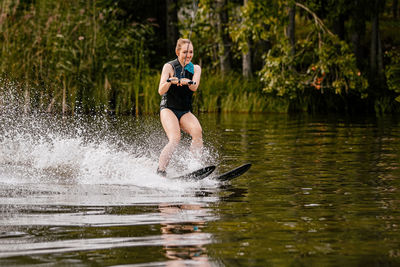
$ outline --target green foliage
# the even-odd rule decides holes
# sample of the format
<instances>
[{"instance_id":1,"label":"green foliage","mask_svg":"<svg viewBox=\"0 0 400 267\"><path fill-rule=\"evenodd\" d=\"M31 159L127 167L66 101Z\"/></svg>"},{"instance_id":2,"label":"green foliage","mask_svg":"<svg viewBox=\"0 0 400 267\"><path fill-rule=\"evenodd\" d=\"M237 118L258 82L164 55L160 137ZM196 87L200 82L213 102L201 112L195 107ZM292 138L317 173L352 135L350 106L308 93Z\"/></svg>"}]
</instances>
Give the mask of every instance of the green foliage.
<instances>
[{"instance_id":1,"label":"green foliage","mask_svg":"<svg viewBox=\"0 0 400 267\"><path fill-rule=\"evenodd\" d=\"M362 76L357 67L354 56L346 42L340 40L327 29L319 19L314 17L315 24L311 29L306 38L297 40L295 48L296 53L292 55L292 48L284 34L284 30L277 31L273 43L272 49L267 52L265 56L265 64L260 73L261 79L265 84L265 91L270 93L275 92L280 96L286 96L292 99L296 99L306 88L314 88L322 93L329 90L337 94L347 93L351 90L359 93L362 97L366 97L367 80Z\"/></svg>"},{"instance_id":2,"label":"green foliage","mask_svg":"<svg viewBox=\"0 0 400 267\"><path fill-rule=\"evenodd\" d=\"M41 106L49 111L56 109L73 112L78 109L87 112L114 111L118 113L139 112L138 97L142 92L143 88L140 84L141 78L149 74L147 59L149 52L144 45L145 41L152 32L151 26L143 24L137 24L126 25L118 18L119 8L114 4L108 4L108 1L97 1L93 0L85 1L43 1L34 2L27 6L19 5L19 1L6 1L3 5L1 12L8 17L0 32L1 73L7 73L9 77L25 84L24 91L32 91L29 101L33 105Z\"/></svg>"},{"instance_id":3,"label":"green foliage","mask_svg":"<svg viewBox=\"0 0 400 267\"><path fill-rule=\"evenodd\" d=\"M400 94L400 49L398 48L394 48L391 50L386 52L385 57L388 61L389 62L386 66L386 67L385 71L387 80L388 88L398 94ZM400 102L399 96L395 99Z\"/></svg>"},{"instance_id":4,"label":"green foliage","mask_svg":"<svg viewBox=\"0 0 400 267\"><path fill-rule=\"evenodd\" d=\"M229 1L223 6L212 0L198 0L198 13L194 20L192 39L195 49L195 57L193 61L202 65L204 72L195 105L200 111L228 111L249 112L272 111L284 112L298 105L302 111L312 102L317 102L323 98L332 105L337 105L337 99L359 99L379 97L379 106L387 105L394 96L386 97L388 91L382 90L377 94L367 81L368 58L359 58L369 53L369 21L373 12L374 1L317 0L285 1L254 0L242 1ZM131 19L135 14L129 14L118 5L125 1L125 6L139 6L128 1L92 0L53 1L49 0L31 1L7 0L0 3L0 77L19 82L15 92L25 99L25 104L49 111L76 112L111 112L119 114L157 112L160 97L157 93L160 70L149 64L156 61L152 55L157 54L158 61L165 57L158 47L163 44L162 19L156 21L151 17L144 23L133 23ZM396 33L398 21L384 19L380 25L383 47L388 50L385 55L384 68L389 93L400 94L400 56L397 48L390 49L398 40ZM195 9L191 0L179 0L179 29L182 36L188 37ZM243 53L251 51L254 80L246 80L239 75ZM220 40L218 15L221 8L226 9L230 22L223 29L232 38L232 43ZM294 48L289 42L287 34L289 19L289 8L296 5L295 25L296 41ZM220 75L220 62L224 49L230 49L231 60L233 72L226 76ZM381 15L385 16L385 6L388 1L380 1L378 9L382 9ZM353 31L363 32L356 36L359 43L353 43ZM357 51L357 63L353 51ZM340 38L330 31L340 34ZM147 10L145 14L153 14Z\"/></svg>"},{"instance_id":5,"label":"green foliage","mask_svg":"<svg viewBox=\"0 0 400 267\"><path fill-rule=\"evenodd\" d=\"M281 13L285 6L279 1L248 1L247 5L240 7L239 12L235 13L235 16L231 16L231 20L229 32L239 51L245 53L248 51L248 43L247 41L249 38L255 41L262 40L267 40L273 37L280 22L279 19L283 17Z\"/></svg>"},{"instance_id":6,"label":"green foliage","mask_svg":"<svg viewBox=\"0 0 400 267\"><path fill-rule=\"evenodd\" d=\"M262 52L262 67L258 73L268 97L275 96L288 99L294 103L302 103L306 100L315 101L311 98L307 98L307 93L313 90L331 95L337 95L340 100L350 96L365 100L374 89L368 88L369 84L367 78L366 67L359 69L349 39L341 39L325 26L325 23L345 37L349 38L350 31L359 30L370 17L372 11L364 11L365 6L372 7L373 3L364 0L356 2L352 1L327 1L323 2L311 0L303 1L270 1L262 0L258 1L248 0L246 5L236 4L229 7L230 22L229 33L233 41L231 49L234 58L239 59L249 50L249 40L253 45L253 53L259 56ZM212 39L216 36L215 32L213 2L204 0L201 6L201 24L203 28L198 28L197 37L198 43L207 45L208 49L203 50L203 59L207 55L215 69L218 65L219 59L215 45L219 41ZM294 48L290 45L286 33L288 22L288 8L295 4L297 10L296 21L296 43ZM337 28L337 21L346 21L344 31ZM359 58L359 63L366 64L364 60ZM356 28L354 23L358 23Z\"/></svg>"}]
</instances>

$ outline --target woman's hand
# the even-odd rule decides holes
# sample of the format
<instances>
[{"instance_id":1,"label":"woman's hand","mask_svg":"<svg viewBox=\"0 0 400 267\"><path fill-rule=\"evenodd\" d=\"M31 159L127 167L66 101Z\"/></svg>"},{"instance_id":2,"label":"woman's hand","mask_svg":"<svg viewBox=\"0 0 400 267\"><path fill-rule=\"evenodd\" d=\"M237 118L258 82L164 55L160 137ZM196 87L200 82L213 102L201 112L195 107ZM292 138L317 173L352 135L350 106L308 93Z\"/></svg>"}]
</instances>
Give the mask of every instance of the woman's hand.
<instances>
[{"instance_id":1,"label":"woman's hand","mask_svg":"<svg viewBox=\"0 0 400 267\"><path fill-rule=\"evenodd\" d=\"M177 86L188 85L193 84L193 81L189 79L185 78L180 79L176 77L172 77L168 79L168 82L171 82L171 84L176 84Z\"/></svg>"},{"instance_id":2,"label":"woman's hand","mask_svg":"<svg viewBox=\"0 0 400 267\"><path fill-rule=\"evenodd\" d=\"M182 78L178 84L178 86L187 85L189 85L189 83L191 80L186 78Z\"/></svg>"},{"instance_id":3,"label":"woman's hand","mask_svg":"<svg viewBox=\"0 0 400 267\"><path fill-rule=\"evenodd\" d=\"M179 84L179 78L175 77L171 77L166 80L172 84L176 84L175 85Z\"/></svg>"}]
</instances>

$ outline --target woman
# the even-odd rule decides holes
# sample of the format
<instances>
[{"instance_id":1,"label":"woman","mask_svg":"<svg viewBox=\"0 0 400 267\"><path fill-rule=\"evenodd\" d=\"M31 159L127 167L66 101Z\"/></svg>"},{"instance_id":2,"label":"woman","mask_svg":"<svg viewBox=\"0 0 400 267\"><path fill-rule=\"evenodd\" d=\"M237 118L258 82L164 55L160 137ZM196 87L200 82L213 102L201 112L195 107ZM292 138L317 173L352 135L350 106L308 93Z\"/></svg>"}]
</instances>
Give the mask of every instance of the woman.
<instances>
[{"instance_id":1,"label":"woman","mask_svg":"<svg viewBox=\"0 0 400 267\"><path fill-rule=\"evenodd\" d=\"M190 62L193 57L193 46L189 39L183 39L181 38L177 40L176 51L177 59L166 63L163 67L158 91L162 98L160 105L160 119L169 141L160 154L159 163L157 173L166 177L166 168L173 153L179 143L181 136L181 130L187 132L192 138L190 150L195 155L199 155L203 147L202 134L202 128L197 118L191 113L192 105L192 96L199 86L201 74L201 67Z\"/></svg>"}]
</instances>

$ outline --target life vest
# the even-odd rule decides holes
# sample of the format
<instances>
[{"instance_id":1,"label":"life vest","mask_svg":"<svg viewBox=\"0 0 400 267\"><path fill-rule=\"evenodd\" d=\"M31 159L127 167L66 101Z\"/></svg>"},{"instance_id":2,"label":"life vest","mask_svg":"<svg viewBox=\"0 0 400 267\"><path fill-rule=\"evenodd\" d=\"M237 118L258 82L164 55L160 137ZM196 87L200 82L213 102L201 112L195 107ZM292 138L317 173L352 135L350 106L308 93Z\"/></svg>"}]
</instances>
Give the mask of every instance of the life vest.
<instances>
[{"instance_id":1,"label":"life vest","mask_svg":"<svg viewBox=\"0 0 400 267\"><path fill-rule=\"evenodd\" d=\"M193 91L189 89L188 85L178 86L174 84L171 84L169 90L163 95L161 100L160 107L172 108L177 110L188 111L192 109L192 101ZM194 73L194 66L191 62L185 66L184 74L182 76L182 67L177 58L175 60L168 62L174 69L174 73L173 77L182 78L186 78L192 80Z\"/></svg>"}]
</instances>

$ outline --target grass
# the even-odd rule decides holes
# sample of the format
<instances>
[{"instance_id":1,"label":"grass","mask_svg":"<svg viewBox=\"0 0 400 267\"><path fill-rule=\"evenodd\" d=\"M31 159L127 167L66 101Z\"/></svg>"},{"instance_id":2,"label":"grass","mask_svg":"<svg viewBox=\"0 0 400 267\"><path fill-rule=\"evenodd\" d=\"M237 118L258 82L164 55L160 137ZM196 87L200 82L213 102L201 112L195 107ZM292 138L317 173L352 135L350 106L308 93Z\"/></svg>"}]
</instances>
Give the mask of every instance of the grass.
<instances>
[{"instance_id":1,"label":"grass","mask_svg":"<svg viewBox=\"0 0 400 267\"><path fill-rule=\"evenodd\" d=\"M154 86L146 77L151 75L145 59L150 51L145 50L143 45L148 35L152 34L152 27L144 24L126 25L117 19L118 11L117 7L107 1L97 1L93 0L83 1L35 1L30 4L21 4L18 0L3 1L0 5L0 17L3 21L0 25L0 73L18 84L19 91L14 93L25 96L25 104L51 112L73 113L77 111L88 112L99 112L108 111L118 113L131 113L140 114L142 104L139 100L150 101L155 97L149 93L144 93L147 87ZM149 112L151 104L145 102L143 112Z\"/></svg>"},{"instance_id":2,"label":"grass","mask_svg":"<svg viewBox=\"0 0 400 267\"><path fill-rule=\"evenodd\" d=\"M249 113L272 112L287 112L287 104L278 97L270 96L263 93L263 88L261 82L256 79L245 79L240 74L232 73L225 76L215 73L203 72L198 97L199 99L195 100L195 109L196 109L202 112L234 112Z\"/></svg>"}]
</instances>

